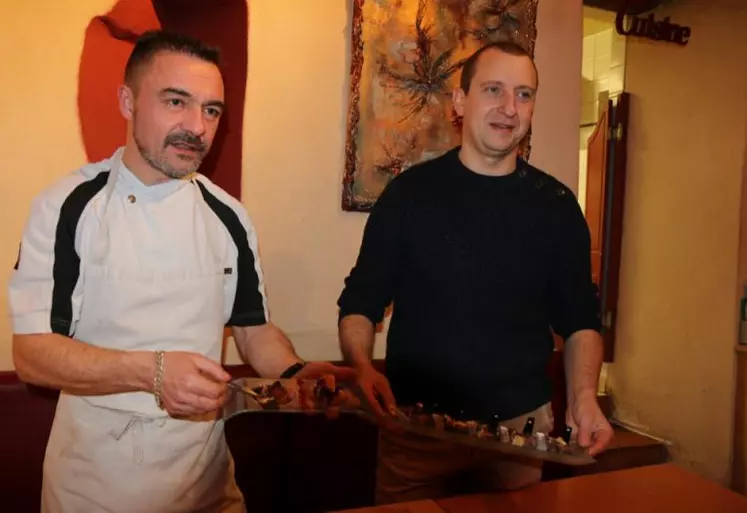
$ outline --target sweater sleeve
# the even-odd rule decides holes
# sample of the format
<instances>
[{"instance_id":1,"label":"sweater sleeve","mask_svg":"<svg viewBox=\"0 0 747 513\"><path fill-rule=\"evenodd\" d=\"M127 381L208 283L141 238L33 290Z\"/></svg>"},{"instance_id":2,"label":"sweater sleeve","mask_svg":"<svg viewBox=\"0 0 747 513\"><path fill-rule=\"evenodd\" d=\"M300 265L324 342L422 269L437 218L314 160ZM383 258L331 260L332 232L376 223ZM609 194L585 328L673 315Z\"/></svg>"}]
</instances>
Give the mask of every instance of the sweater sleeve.
<instances>
[{"instance_id":1,"label":"sweater sleeve","mask_svg":"<svg viewBox=\"0 0 747 513\"><path fill-rule=\"evenodd\" d=\"M404 204L398 181L394 179L384 190L373 207L366 223L358 256L354 266L345 280L344 288L338 300L339 318L353 314L360 314L370 319L373 324L379 324L383 319L385 310L392 301L397 277L400 271L402 247L402 231Z\"/></svg>"},{"instance_id":2,"label":"sweater sleeve","mask_svg":"<svg viewBox=\"0 0 747 513\"><path fill-rule=\"evenodd\" d=\"M569 192L559 199L561 204L561 212L557 219L555 263L552 271L550 297L550 312L552 329L566 341L573 333L585 329L601 331L598 290L592 280L591 267L591 253L590 232L583 214L573 194Z\"/></svg>"}]
</instances>

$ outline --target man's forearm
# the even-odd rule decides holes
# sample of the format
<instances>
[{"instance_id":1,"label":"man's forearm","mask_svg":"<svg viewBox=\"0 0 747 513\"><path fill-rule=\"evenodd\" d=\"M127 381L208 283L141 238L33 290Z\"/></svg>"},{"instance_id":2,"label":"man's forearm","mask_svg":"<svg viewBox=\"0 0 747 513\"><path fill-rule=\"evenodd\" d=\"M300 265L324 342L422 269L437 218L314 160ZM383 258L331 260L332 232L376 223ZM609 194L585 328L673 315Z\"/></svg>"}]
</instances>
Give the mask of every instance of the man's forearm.
<instances>
[{"instance_id":1,"label":"man's forearm","mask_svg":"<svg viewBox=\"0 0 747 513\"><path fill-rule=\"evenodd\" d=\"M99 395L138 391L152 391L152 380L155 373L155 358L152 352L128 352L100 348L57 334L40 334L38 335L15 335L13 339L13 356L17 374L22 381L32 384L62 390L77 395Z\"/></svg>"},{"instance_id":2,"label":"man's forearm","mask_svg":"<svg viewBox=\"0 0 747 513\"><path fill-rule=\"evenodd\" d=\"M279 328L269 323L261 326L243 327L234 327L233 334L237 348L243 360L251 365L261 377L276 378L292 365L301 361L297 355L291 342Z\"/></svg>"},{"instance_id":3,"label":"man's forearm","mask_svg":"<svg viewBox=\"0 0 747 513\"><path fill-rule=\"evenodd\" d=\"M375 338L374 326L370 319L362 315L355 314L342 317L339 326L339 332L341 351L346 362L353 367L358 368L370 364L373 354L373 350Z\"/></svg>"},{"instance_id":4,"label":"man's forearm","mask_svg":"<svg viewBox=\"0 0 747 513\"><path fill-rule=\"evenodd\" d=\"M591 330L582 330L573 334L566 342L564 350L568 404L573 404L577 398L586 395L596 397L603 358L603 342L598 332Z\"/></svg>"}]
</instances>

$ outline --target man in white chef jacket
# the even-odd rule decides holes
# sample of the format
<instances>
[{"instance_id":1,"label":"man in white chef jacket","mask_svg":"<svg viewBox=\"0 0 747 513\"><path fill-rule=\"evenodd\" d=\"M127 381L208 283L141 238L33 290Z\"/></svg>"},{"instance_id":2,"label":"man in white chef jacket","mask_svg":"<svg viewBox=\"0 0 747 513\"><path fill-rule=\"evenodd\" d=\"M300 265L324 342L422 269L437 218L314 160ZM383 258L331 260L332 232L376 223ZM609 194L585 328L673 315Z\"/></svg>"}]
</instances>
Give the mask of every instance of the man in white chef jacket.
<instances>
[{"instance_id":1,"label":"man in white chef jacket","mask_svg":"<svg viewBox=\"0 0 747 513\"><path fill-rule=\"evenodd\" d=\"M255 232L243 205L196 171L210 147L224 109L224 92L217 52L192 39L160 32L146 33L136 45L126 67L124 84L118 90L120 111L128 123L126 144L106 160L87 165L58 181L35 198L22 239L19 258L10 282L9 295L14 332L13 353L17 374L23 381L62 390L44 461L42 509L45 513L96 513L245 512L244 501L234 481L232 459L226 444L219 409L227 397L230 377L220 365L224 325L231 327L240 353L262 376L351 378L352 371L323 363L304 363L297 357L289 340L269 320Z\"/></svg>"}]
</instances>

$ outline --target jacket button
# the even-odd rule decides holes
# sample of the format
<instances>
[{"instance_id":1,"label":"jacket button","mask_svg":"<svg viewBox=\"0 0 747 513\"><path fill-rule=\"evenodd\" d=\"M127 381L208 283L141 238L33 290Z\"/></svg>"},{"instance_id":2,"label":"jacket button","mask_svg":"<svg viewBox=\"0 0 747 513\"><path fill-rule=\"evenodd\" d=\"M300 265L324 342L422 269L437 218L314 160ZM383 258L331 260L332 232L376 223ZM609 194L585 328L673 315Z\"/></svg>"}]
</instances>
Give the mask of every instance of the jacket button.
<instances>
[{"instance_id":1,"label":"jacket button","mask_svg":"<svg viewBox=\"0 0 747 513\"><path fill-rule=\"evenodd\" d=\"M136 201L136 197L134 195L130 194L128 197L128 201L131 203L135 203Z\"/></svg>"}]
</instances>

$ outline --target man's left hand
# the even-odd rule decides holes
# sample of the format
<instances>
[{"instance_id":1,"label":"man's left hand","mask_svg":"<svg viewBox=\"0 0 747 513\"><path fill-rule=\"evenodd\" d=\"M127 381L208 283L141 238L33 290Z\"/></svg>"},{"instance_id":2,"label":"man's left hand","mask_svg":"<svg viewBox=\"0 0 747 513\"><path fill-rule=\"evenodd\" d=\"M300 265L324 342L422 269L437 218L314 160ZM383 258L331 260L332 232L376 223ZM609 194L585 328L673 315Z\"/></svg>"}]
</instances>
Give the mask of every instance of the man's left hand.
<instances>
[{"instance_id":1,"label":"man's left hand","mask_svg":"<svg viewBox=\"0 0 747 513\"><path fill-rule=\"evenodd\" d=\"M338 390L338 385L342 382L354 383L356 376L356 371L349 367L337 366L327 362L308 362L294 377L299 383L300 396L299 401L302 408L316 411L320 405L319 397L315 397L315 386L321 381L330 392L337 392L331 399L321 402L325 415L329 418L336 418L341 408L351 409L356 408L360 405L360 401L352 392L350 388L343 387Z\"/></svg>"},{"instance_id":2,"label":"man's left hand","mask_svg":"<svg viewBox=\"0 0 747 513\"><path fill-rule=\"evenodd\" d=\"M566 421L576 435L576 442L582 447L587 448L590 456L598 454L607 448L613 437L613 430L600 408L595 393L583 393L575 397L568 409L566 416Z\"/></svg>"}]
</instances>

